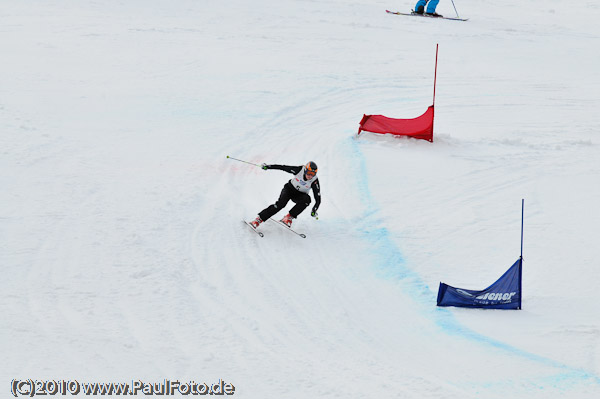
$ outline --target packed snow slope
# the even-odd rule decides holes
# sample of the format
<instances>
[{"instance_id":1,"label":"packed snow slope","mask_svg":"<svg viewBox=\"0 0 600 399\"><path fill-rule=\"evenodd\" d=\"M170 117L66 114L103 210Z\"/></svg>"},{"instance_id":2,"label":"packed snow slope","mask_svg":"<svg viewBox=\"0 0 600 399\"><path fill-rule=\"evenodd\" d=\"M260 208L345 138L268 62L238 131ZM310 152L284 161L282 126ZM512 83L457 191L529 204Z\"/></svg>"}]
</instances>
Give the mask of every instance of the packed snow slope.
<instances>
[{"instance_id":1,"label":"packed snow slope","mask_svg":"<svg viewBox=\"0 0 600 399\"><path fill-rule=\"evenodd\" d=\"M385 9L408 11L414 2L309 0L249 1L3 1L0 10L0 263L2 267L0 313L1 391L8 394L11 379L55 379L108 382L186 380L213 382L222 379L236 386L235 396L246 398L506 398L600 398L600 319L598 310L600 197L600 6L595 2L455 1L463 22L387 15ZM275 200L289 175L226 159L228 155L251 162L299 165L313 159L318 165L323 200L317 221L304 212L293 225L309 237L302 239L266 222L262 239L241 224ZM436 308L438 282L479 290L493 283L520 255L521 198L525 199L523 311L494 311ZM439 43L434 143L366 133L354 136L363 113L402 118L417 117L432 103L435 45ZM441 1L437 12L453 16L452 2Z\"/></svg>"}]
</instances>

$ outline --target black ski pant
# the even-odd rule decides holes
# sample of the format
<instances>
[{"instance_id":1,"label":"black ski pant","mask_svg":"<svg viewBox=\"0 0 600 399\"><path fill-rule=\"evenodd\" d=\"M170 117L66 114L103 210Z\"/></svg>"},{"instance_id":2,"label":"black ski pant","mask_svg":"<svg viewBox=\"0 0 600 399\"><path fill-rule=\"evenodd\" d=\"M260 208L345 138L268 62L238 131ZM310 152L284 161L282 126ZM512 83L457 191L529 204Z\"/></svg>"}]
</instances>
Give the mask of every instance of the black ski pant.
<instances>
[{"instance_id":1,"label":"black ski pant","mask_svg":"<svg viewBox=\"0 0 600 399\"><path fill-rule=\"evenodd\" d=\"M266 221L285 207L291 199L295 204L295 205L289 212L292 217L297 218L299 214L307 208L311 201L310 195L296 190L288 181L284 186L277 201L263 210L257 215L262 219L260 220Z\"/></svg>"}]
</instances>

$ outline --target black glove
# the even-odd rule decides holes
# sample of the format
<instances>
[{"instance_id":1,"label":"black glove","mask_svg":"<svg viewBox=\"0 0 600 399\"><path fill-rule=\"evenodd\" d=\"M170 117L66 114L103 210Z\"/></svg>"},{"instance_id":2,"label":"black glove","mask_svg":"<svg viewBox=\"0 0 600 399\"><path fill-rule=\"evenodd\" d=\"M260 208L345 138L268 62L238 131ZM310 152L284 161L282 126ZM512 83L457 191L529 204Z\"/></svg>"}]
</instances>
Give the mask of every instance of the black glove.
<instances>
[{"instance_id":1,"label":"black glove","mask_svg":"<svg viewBox=\"0 0 600 399\"><path fill-rule=\"evenodd\" d=\"M313 207L311 214L311 216L317 219L318 219L317 208L315 207Z\"/></svg>"},{"instance_id":2,"label":"black glove","mask_svg":"<svg viewBox=\"0 0 600 399\"><path fill-rule=\"evenodd\" d=\"M270 167L270 165L268 165L265 163L264 162L261 166L262 169L264 170L268 170Z\"/></svg>"}]
</instances>

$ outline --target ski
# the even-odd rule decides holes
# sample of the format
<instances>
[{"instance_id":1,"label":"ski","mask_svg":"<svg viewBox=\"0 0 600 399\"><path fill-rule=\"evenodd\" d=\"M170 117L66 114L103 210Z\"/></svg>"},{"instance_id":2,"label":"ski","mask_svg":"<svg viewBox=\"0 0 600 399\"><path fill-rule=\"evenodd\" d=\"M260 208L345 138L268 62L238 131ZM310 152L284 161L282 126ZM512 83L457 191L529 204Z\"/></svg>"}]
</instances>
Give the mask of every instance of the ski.
<instances>
[{"instance_id":1,"label":"ski","mask_svg":"<svg viewBox=\"0 0 600 399\"><path fill-rule=\"evenodd\" d=\"M250 229L261 237L264 237L264 233L261 233L263 232L257 230L253 227L249 223L244 220L242 220L243 223L247 225Z\"/></svg>"},{"instance_id":2,"label":"ski","mask_svg":"<svg viewBox=\"0 0 600 399\"><path fill-rule=\"evenodd\" d=\"M286 229L291 232L303 238L306 238L306 235L302 233L300 233L294 230L288 226L284 223L278 220L272 219L268 219L270 220Z\"/></svg>"},{"instance_id":3,"label":"ski","mask_svg":"<svg viewBox=\"0 0 600 399\"><path fill-rule=\"evenodd\" d=\"M461 21L467 21L468 19L469 18L449 17L437 16L439 17L427 15L426 13L420 14L414 12L408 13L402 13L402 12L386 10L387 13L396 15L413 16L424 17L428 18L443 19Z\"/></svg>"}]
</instances>

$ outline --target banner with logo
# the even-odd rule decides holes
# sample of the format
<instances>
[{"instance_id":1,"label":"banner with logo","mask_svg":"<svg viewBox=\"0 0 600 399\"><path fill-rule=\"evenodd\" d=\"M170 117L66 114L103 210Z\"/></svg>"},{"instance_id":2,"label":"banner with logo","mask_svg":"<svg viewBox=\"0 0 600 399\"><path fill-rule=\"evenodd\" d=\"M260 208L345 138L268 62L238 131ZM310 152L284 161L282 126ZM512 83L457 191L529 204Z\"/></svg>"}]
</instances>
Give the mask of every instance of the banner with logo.
<instances>
[{"instance_id":1,"label":"banner with logo","mask_svg":"<svg viewBox=\"0 0 600 399\"><path fill-rule=\"evenodd\" d=\"M437 300L437 306L448 306L478 308L501 309L521 309L521 297L522 259L520 258L494 283L487 288L481 291L470 290L453 287L440 282Z\"/></svg>"}]
</instances>

